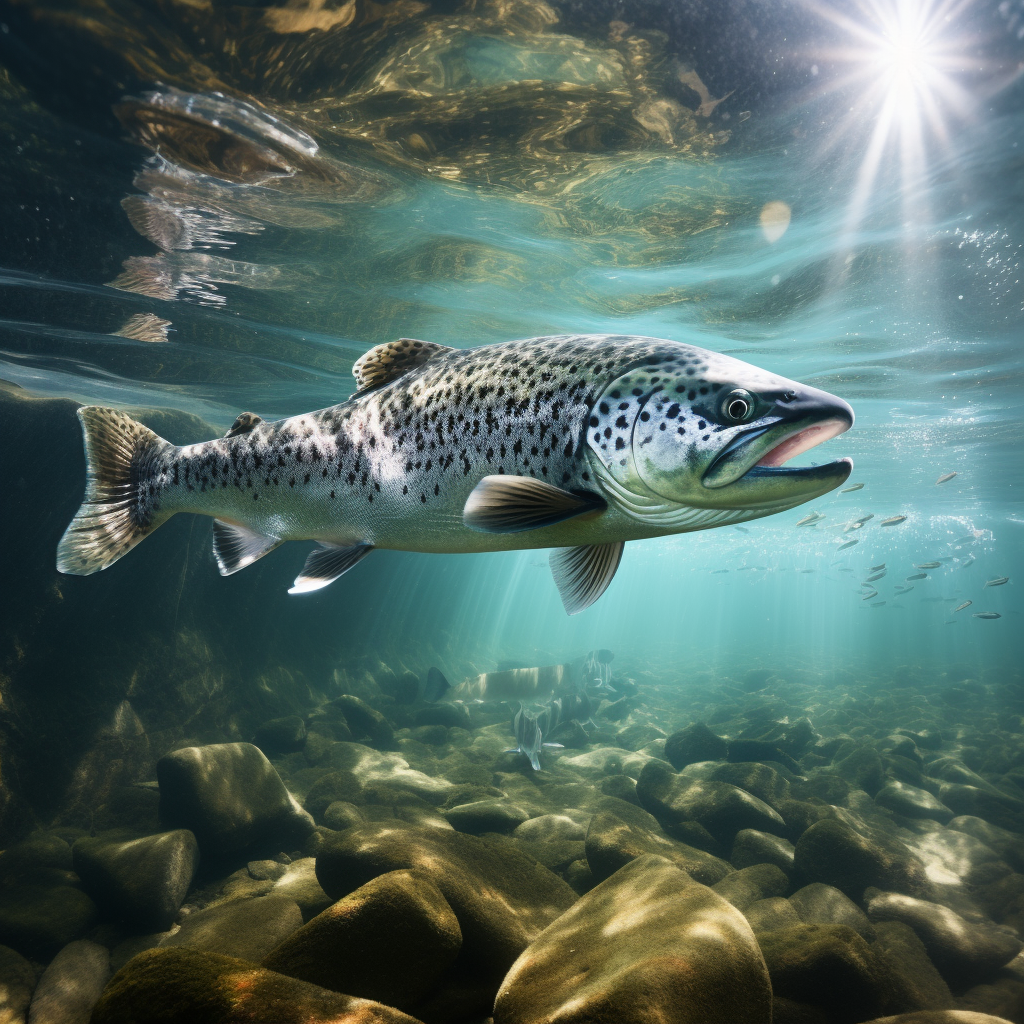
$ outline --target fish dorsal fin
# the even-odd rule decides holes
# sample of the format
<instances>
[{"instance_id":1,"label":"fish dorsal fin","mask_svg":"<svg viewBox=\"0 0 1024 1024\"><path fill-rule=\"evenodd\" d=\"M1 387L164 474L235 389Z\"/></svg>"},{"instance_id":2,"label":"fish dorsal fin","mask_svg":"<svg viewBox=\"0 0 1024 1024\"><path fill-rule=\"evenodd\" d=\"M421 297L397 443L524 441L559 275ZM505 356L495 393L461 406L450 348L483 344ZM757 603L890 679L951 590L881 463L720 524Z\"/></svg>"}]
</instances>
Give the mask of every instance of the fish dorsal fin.
<instances>
[{"instance_id":1,"label":"fish dorsal fin","mask_svg":"<svg viewBox=\"0 0 1024 1024\"><path fill-rule=\"evenodd\" d=\"M230 575L248 566L282 543L279 538L264 535L240 525L233 524L215 519L213 527L213 550L221 575Z\"/></svg>"},{"instance_id":2,"label":"fish dorsal fin","mask_svg":"<svg viewBox=\"0 0 1024 1024\"><path fill-rule=\"evenodd\" d=\"M249 412L244 412L239 414L232 425L223 437L228 438L248 433L254 429L259 423L263 422L262 418L256 414Z\"/></svg>"},{"instance_id":3,"label":"fish dorsal fin","mask_svg":"<svg viewBox=\"0 0 1024 1024\"><path fill-rule=\"evenodd\" d=\"M440 353L454 351L451 347L414 339L403 338L396 341L375 346L356 361L352 370L359 392L391 382Z\"/></svg>"},{"instance_id":4,"label":"fish dorsal fin","mask_svg":"<svg viewBox=\"0 0 1024 1024\"><path fill-rule=\"evenodd\" d=\"M601 512L607 508L606 502L599 495L588 492L570 492L530 477L506 475L490 475L482 479L470 494L463 511L463 521L469 528L490 533L517 533L553 525L583 514Z\"/></svg>"},{"instance_id":5,"label":"fish dorsal fin","mask_svg":"<svg viewBox=\"0 0 1024 1024\"><path fill-rule=\"evenodd\" d=\"M597 545L583 545L575 547L555 549L548 558L554 579L567 614L574 615L590 606L604 593L615 574L621 559L624 543L620 541Z\"/></svg>"},{"instance_id":6,"label":"fish dorsal fin","mask_svg":"<svg viewBox=\"0 0 1024 1024\"><path fill-rule=\"evenodd\" d=\"M346 546L320 544L307 558L302 571L287 593L298 594L312 592L327 586L354 566L373 549L372 545L361 542Z\"/></svg>"}]
</instances>

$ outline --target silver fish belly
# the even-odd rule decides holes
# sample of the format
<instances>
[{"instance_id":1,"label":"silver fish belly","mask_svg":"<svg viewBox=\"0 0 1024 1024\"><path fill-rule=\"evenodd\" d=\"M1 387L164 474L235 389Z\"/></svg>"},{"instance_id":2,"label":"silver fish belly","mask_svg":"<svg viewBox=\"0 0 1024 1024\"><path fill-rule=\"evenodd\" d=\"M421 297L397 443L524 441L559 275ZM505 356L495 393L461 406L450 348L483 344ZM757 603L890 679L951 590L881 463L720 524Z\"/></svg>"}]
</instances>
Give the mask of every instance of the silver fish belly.
<instances>
[{"instance_id":1,"label":"silver fish belly","mask_svg":"<svg viewBox=\"0 0 1024 1024\"><path fill-rule=\"evenodd\" d=\"M215 553L223 575L238 571L287 540L318 541L292 592L315 590L334 580L376 547L437 553L553 548L552 569L567 610L574 614L597 599L613 578L626 541L743 522L794 507L845 482L853 465L847 460L802 469L782 468L787 459L849 428L853 411L839 399L726 356L679 343L632 336L566 335L461 350L407 339L373 348L353 367L359 390L338 406L269 423L245 412L223 438L177 448L117 410L82 408L89 473L86 498L58 548L58 569L85 575L110 565L177 511L213 516Z\"/></svg>"}]
</instances>

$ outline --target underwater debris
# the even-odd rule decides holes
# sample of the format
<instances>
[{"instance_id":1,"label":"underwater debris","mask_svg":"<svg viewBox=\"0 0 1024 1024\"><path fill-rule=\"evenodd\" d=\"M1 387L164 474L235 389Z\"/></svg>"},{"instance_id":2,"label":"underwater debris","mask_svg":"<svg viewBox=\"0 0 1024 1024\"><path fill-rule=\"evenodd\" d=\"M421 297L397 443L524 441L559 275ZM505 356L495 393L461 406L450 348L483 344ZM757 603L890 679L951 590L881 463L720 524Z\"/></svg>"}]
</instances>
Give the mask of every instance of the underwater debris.
<instances>
[{"instance_id":1,"label":"underwater debris","mask_svg":"<svg viewBox=\"0 0 1024 1024\"><path fill-rule=\"evenodd\" d=\"M130 339L153 343L168 342L167 332L171 326L171 321L163 319L151 313L139 313L133 315L116 331L111 335Z\"/></svg>"}]
</instances>

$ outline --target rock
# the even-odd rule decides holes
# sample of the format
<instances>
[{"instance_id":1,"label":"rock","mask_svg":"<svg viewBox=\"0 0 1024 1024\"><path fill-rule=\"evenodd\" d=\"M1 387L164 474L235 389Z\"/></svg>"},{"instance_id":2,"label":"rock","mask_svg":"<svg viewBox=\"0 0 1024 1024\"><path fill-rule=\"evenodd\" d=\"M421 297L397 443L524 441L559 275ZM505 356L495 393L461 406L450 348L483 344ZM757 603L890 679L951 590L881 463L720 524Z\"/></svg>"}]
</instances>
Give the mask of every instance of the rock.
<instances>
[{"instance_id":1,"label":"rock","mask_svg":"<svg viewBox=\"0 0 1024 1024\"><path fill-rule=\"evenodd\" d=\"M948 828L969 835L983 843L994 851L1016 871L1024 873L1024 836L1000 827L976 816L962 815L951 820Z\"/></svg>"},{"instance_id":2,"label":"rock","mask_svg":"<svg viewBox=\"0 0 1024 1024\"><path fill-rule=\"evenodd\" d=\"M730 861L734 867L739 869L762 863L774 864L789 875L793 871L795 850L793 844L783 838L753 829L744 829L737 833L733 843Z\"/></svg>"},{"instance_id":3,"label":"rock","mask_svg":"<svg viewBox=\"0 0 1024 1024\"><path fill-rule=\"evenodd\" d=\"M660 739L666 739L666 734L660 729L655 726L647 724L635 724L626 727L618 732L615 738L616 745L629 750L637 750L646 745Z\"/></svg>"},{"instance_id":4,"label":"rock","mask_svg":"<svg viewBox=\"0 0 1024 1024\"><path fill-rule=\"evenodd\" d=\"M335 707L341 710L354 736L363 736L368 737L372 746L380 750L392 750L395 744L393 728L383 715L360 698L349 694L345 694L329 702L328 707Z\"/></svg>"},{"instance_id":5,"label":"rock","mask_svg":"<svg viewBox=\"0 0 1024 1024\"><path fill-rule=\"evenodd\" d=\"M52 869L58 871L70 871L72 867L71 846L63 839L50 833L36 832L27 839L0 852L0 878L7 884L37 880L40 872L46 869Z\"/></svg>"},{"instance_id":6,"label":"rock","mask_svg":"<svg viewBox=\"0 0 1024 1024\"><path fill-rule=\"evenodd\" d=\"M81 936L94 925L98 917L97 907L91 898L79 888L68 885L44 885L40 884L8 885L0 886L0 942L34 959L49 959L61 948Z\"/></svg>"},{"instance_id":7,"label":"rock","mask_svg":"<svg viewBox=\"0 0 1024 1024\"><path fill-rule=\"evenodd\" d=\"M74 866L88 892L108 916L126 921L139 928L150 931L163 931L171 926L194 878L199 862L198 844L192 831L178 830L140 838L119 831L80 839L73 846Z\"/></svg>"},{"instance_id":8,"label":"rock","mask_svg":"<svg viewBox=\"0 0 1024 1024\"><path fill-rule=\"evenodd\" d=\"M674 839L696 849L701 850L723 859L726 857L726 849L703 825L695 821L664 822L660 827L664 829L665 833ZM656 818L654 825L658 826Z\"/></svg>"},{"instance_id":9,"label":"rock","mask_svg":"<svg viewBox=\"0 0 1024 1024\"><path fill-rule=\"evenodd\" d=\"M215 905L188 915L184 920L180 929L161 943L161 948L182 947L253 961L259 961L303 924L301 911L295 901L281 896L268 895Z\"/></svg>"},{"instance_id":10,"label":"rock","mask_svg":"<svg viewBox=\"0 0 1024 1024\"><path fill-rule=\"evenodd\" d=\"M1024 831L1024 804L994 789L955 783L944 783L939 790L939 799L958 816L976 816L1009 831L1020 833Z\"/></svg>"},{"instance_id":11,"label":"rock","mask_svg":"<svg viewBox=\"0 0 1024 1024\"><path fill-rule=\"evenodd\" d=\"M922 941L930 958L951 987L965 987L989 979L1001 967L1013 960L1024 947L1018 939L994 927L986 928L970 923L947 907L894 892L876 892L871 894L867 907L871 921L900 921L912 928Z\"/></svg>"},{"instance_id":12,"label":"rock","mask_svg":"<svg viewBox=\"0 0 1024 1024\"><path fill-rule=\"evenodd\" d=\"M442 726L446 728L454 728L471 729L471 719L469 710L466 706L449 703L437 703L418 709L415 714L414 721L416 726Z\"/></svg>"},{"instance_id":13,"label":"rock","mask_svg":"<svg viewBox=\"0 0 1024 1024\"><path fill-rule=\"evenodd\" d=\"M837 1022L856 1022L868 1020L888 1008L890 993L888 973L865 940L851 928L835 925L803 924L784 929L758 932L758 940L771 978L772 990L777 995L822 1007Z\"/></svg>"},{"instance_id":14,"label":"rock","mask_svg":"<svg viewBox=\"0 0 1024 1024\"><path fill-rule=\"evenodd\" d=\"M671 772L663 762L652 760L645 765L637 783L637 795L641 805L661 821L669 823L693 819L703 826L718 840L729 845L737 832L746 828L776 833L786 828L782 817L765 803L752 795L727 783L688 778Z\"/></svg>"},{"instance_id":15,"label":"rock","mask_svg":"<svg viewBox=\"0 0 1024 1024\"><path fill-rule=\"evenodd\" d=\"M930 891L923 863L895 838L876 834L863 834L844 822L827 818L811 825L798 840L795 850L795 868L803 877L835 886L855 901L860 899L867 888L873 887L911 894L926 894Z\"/></svg>"},{"instance_id":16,"label":"rock","mask_svg":"<svg viewBox=\"0 0 1024 1024\"><path fill-rule=\"evenodd\" d=\"M645 764L653 759L648 755L613 747L597 747L581 754L561 757L559 761L559 768L567 768L584 777L602 781L609 777L619 774L635 778L639 775Z\"/></svg>"},{"instance_id":17,"label":"rock","mask_svg":"<svg viewBox=\"0 0 1024 1024\"><path fill-rule=\"evenodd\" d=\"M456 830L474 835L479 835L487 832L510 833L529 818L529 813L517 805L506 800L486 799L456 806L446 811L446 818Z\"/></svg>"},{"instance_id":18,"label":"rock","mask_svg":"<svg viewBox=\"0 0 1024 1024\"><path fill-rule=\"evenodd\" d=\"M414 1019L396 1009L331 991L273 972L239 959L190 948L160 948L143 952L132 959L110 982L93 1012L91 1024L127 1024L134 1021L149 1024L181 1024L186 1021L198 1024L309 1024L314 1021L336 1024L419 1024Z\"/></svg>"},{"instance_id":19,"label":"rock","mask_svg":"<svg viewBox=\"0 0 1024 1024\"><path fill-rule=\"evenodd\" d=\"M356 805L340 800L335 800L330 803L322 814L322 821L326 827L335 831L339 831L365 821L365 817Z\"/></svg>"},{"instance_id":20,"label":"rock","mask_svg":"<svg viewBox=\"0 0 1024 1024\"><path fill-rule=\"evenodd\" d=\"M352 806L362 803L362 786L355 774L349 771L334 771L321 776L309 790L303 803L304 809L318 822L326 823L324 816L328 807L337 801Z\"/></svg>"},{"instance_id":21,"label":"rock","mask_svg":"<svg viewBox=\"0 0 1024 1024\"><path fill-rule=\"evenodd\" d=\"M865 1024L1012 1024L1008 1020L982 1013L958 1010L926 1010L878 1018Z\"/></svg>"},{"instance_id":22,"label":"rock","mask_svg":"<svg viewBox=\"0 0 1024 1024\"><path fill-rule=\"evenodd\" d=\"M324 892L316 877L314 857L304 857L296 860L287 866L285 871L274 883L269 894L293 901L299 906L304 923L308 921L332 904L333 900Z\"/></svg>"},{"instance_id":23,"label":"rock","mask_svg":"<svg viewBox=\"0 0 1024 1024\"><path fill-rule=\"evenodd\" d=\"M411 730L411 738L417 742L433 746L444 746L448 741L448 729L442 725L424 725L416 727Z\"/></svg>"},{"instance_id":24,"label":"rock","mask_svg":"<svg viewBox=\"0 0 1024 1024\"><path fill-rule=\"evenodd\" d=\"M925 790L897 781L890 781L877 792L874 799L876 803L906 817L918 819L932 819L946 825L953 817L953 812L934 796Z\"/></svg>"},{"instance_id":25,"label":"rock","mask_svg":"<svg viewBox=\"0 0 1024 1024\"><path fill-rule=\"evenodd\" d=\"M876 937L872 945L873 950L889 966L894 988L894 1003L906 1010L939 1010L953 1007L953 997L947 984L929 957L923 943L909 926L897 921L879 922L874 929Z\"/></svg>"},{"instance_id":26,"label":"rock","mask_svg":"<svg viewBox=\"0 0 1024 1024\"><path fill-rule=\"evenodd\" d=\"M822 883L812 883L798 890L789 897L790 902L802 922L809 924L827 924L844 925L854 929L869 943L875 939L875 930L865 913L839 889Z\"/></svg>"},{"instance_id":27,"label":"rock","mask_svg":"<svg viewBox=\"0 0 1024 1024\"><path fill-rule=\"evenodd\" d=\"M636 858L650 854L655 854L664 857L702 883L712 885L730 874L731 867L724 861L712 855L668 838L640 824L626 821L611 812L598 812L591 821L586 840L586 857L595 880L602 881Z\"/></svg>"},{"instance_id":28,"label":"rock","mask_svg":"<svg viewBox=\"0 0 1024 1024\"><path fill-rule=\"evenodd\" d=\"M665 759L679 772L688 765L699 762L724 760L728 751L728 742L716 734L706 725L698 722L674 733L667 738L665 746Z\"/></svg>"},{"instance_id":29,"label":"rock","mask_svg":"<svg viewBox=\"0 0 1024 1024\"><path fill-rule=\"evenodd\" d=\"M581 841L586 839L588 827L563 814L546 814L525 821L516 827L512 834L514 837L534 841Z\"/></svg>"},{"instance_id":30,"label":"rock","mask_svg":"<svg viewBox=\"0 0 1024 1024\"><path fill-rule=\"evenodd\" d=\"M738 762L733 763L706 765L693 765L681 773L687 776L704 778L730 784L755 796L776 810L790 795L790 786L787 780L771 766L757 762Z\"/></svg>"},{"instance_id":31,"label":"rock","mask_svg":"<svg viewBox=\"0 0 1024 1024\"><path fill-rule=\"evenodd\" d=\"M110 955L106 947L87 940L77 940L65 946L50 963L40 978L32 999L29 1011L28 1024L88 1024L92 1012L110 976Z\"/></svg>"},{"instance_id":32,"label":"rock","mask_svg":"<svg viewBox=\"0 0 1024 1024\"><path fill-rule=\"evenodd\" d=\"M339 992L376 1000L401 1009L409 1009L428 996L454 962L462 945L462 934L453 911L428 876L419 872L403 870L383 874L337 902L296 931L264 958L263 967Z\"/></svg>"},{"instance_id":33,"label":"rock","mask_svg":"<svg viewBox=\"0 0 1024 1024\"><path fill-rule=\"evenodd\" d=\"M287 864L274 860L265 859L251 861L245 866L250 877L256 880L275 881L287 872Z\"/></svg>"},{"instance_id":34,"label":"rock","mask_svg":"<svg viewBox=\"0 0 1024 1024\"><path fill-rule=\"evenodd\" d=\"M296 714L266 721L258 727L252 743L267 754L283 754L302 750L306 743L307 732L304 720Z\"/></svg>"},{"instance_id":35,"label":"rock","mask_svg":"<svg viewBox=\"0 0 1024 1024\"><path fill-rule=\"evenodd\" d=\"M616 797L639 806L639 802L636 793L636 783L632 778L622 775L613 775L601 781L601 792L606 795Z\"/></svg>"},{"instance_id":36,"label":"rock","mask_svg":"<svg viewBox=\"0 0 1024 1024\"><path fill-rule=\"evenodd\" d=\"M729 744L727 757L730 762L766 762L780 764L792 772L800 773L800 766L797 762L774 743L755 739L733 739Z\"/></svg>"},{"instance_id":37,"label":"rock","mask_svg":"<svg viewBox=\"0 0 1024 1024\"><path fill-rule=\"evenodd\" d=\"M297 847L312 830L314 821L294 801L274 767L257 747L246 743L229 743L179 749L160 758L157 764L157 776L160 788L160 814L166 826L192 830L204 856L218 859L269 841L279 849Z\"/></svg>"},{"instance_id":38,"label":"rock","mask_svg":"<svg viewBox=\"0 0 1024 1024\"><path fill-rule=\"evenodd\" d=\"M886 782L884 767L876 749L863 745L835 763L835 769L842 778L874 797Z\"/></svg>"},{"instance_id":39,"label":"rock","mask_svg":"<svg viewBox=\"0 0 1024 1024\"><path fill-rule=\"evenodd\" d=\"M400 798L403 793L437 806L443 804L456 792L456 786L443 778L434 778L409 766L409 762L397 753L377 751L358 743L335 742L331 747L330 762L332 769L362 788L348 794L337 789L331 799L341 799L358 804L369 802L374 790L386 790ZM313 796L314 787L307 796L307 804ZM324 809L333 800L325 800L323 804Z\"/></svg>"},{"instance_id":40,"label":"rock","mask_svg":"<svg viewBox=\"0 0 1024 1024\"><path fill-rule=\"evenodd\" d=\"M759 900L749 905L744 912L754 932L782 929L801 924L801 920L789 900L782 897L772 897L767 899Z\"/></svg>"},{"instance_id":41,"label":"rock","mask_svg":"<svg viewBox=\"0 0 1024 1024\"><path fill-rule=\"evenodd\" d=\"M631 862L589 892L537 937L516 961L501 986L494 1007L494 1024L591 1024L599 1020L621 1024L737 1024L770 1024L771 992L765 967L750 927L740 913L705 886L695 882L664 858L646 855Z\"/></svg>"},{"instance_id":42,"label":"rock","mask_svg":"<svg viewBox=\"0 0 1024 1024\"><path fill-rule=\"evenodd\" d=\"M28 1009L37 980L36 970L30 962L13 949L0 945L0 1024L25 1024Z\"/></svg>"},{"instance_id":43,"label":"rock","mask_svg":"<svg viewBox=\"0 0 1024 1024\"><path fill-rule=\"evenodd\" d=\"M316 859L316 873L322 887L333 898L340 899L385 872L402 869L420 870L430 877L454 911L463 935L463 957L478 973L478 982L496 985L518 955L546 925L575 902L577 896L563 880L523 852L504 845L499 849L476 837L443 829L417 827L394 822L356 826L328 838Z\"/></svg>"},{"instance_id":44,"label":"rock","mask_svg":"<svg viewBox=\"0 0 1024 1024\"><path fill-rule=\"evenodd\" d=\"M731 903L742 912L757 901L784 895L789 887L789 878L774 864L757 864L733 872L712 886L713 890Z\"/></svg>"}]
</instances>

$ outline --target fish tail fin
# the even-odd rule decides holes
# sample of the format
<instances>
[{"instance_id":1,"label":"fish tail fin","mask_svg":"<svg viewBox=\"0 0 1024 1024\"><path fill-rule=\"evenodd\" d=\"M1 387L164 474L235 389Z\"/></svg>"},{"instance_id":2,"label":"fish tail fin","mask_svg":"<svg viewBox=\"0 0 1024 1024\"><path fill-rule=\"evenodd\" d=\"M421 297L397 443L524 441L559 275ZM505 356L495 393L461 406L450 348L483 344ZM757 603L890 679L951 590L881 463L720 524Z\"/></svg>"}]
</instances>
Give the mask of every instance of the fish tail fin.
<instances>
[{"instance_id":1,"label":"fish tail fin","mask_svg":"<svg viewBox=\"0 0 1024 1024\"><path fill-rule=\"evenodd\" d=\"M159 505L149 492L154 458L173 446L149 429L119 410L94 406L83 406L77 412L83 428L87 469L85 498L62 538L57 548L57 569L65 574L88 575L110 566L165 521L172 512L158 511Z\"/></svg>"}]
</instances>

